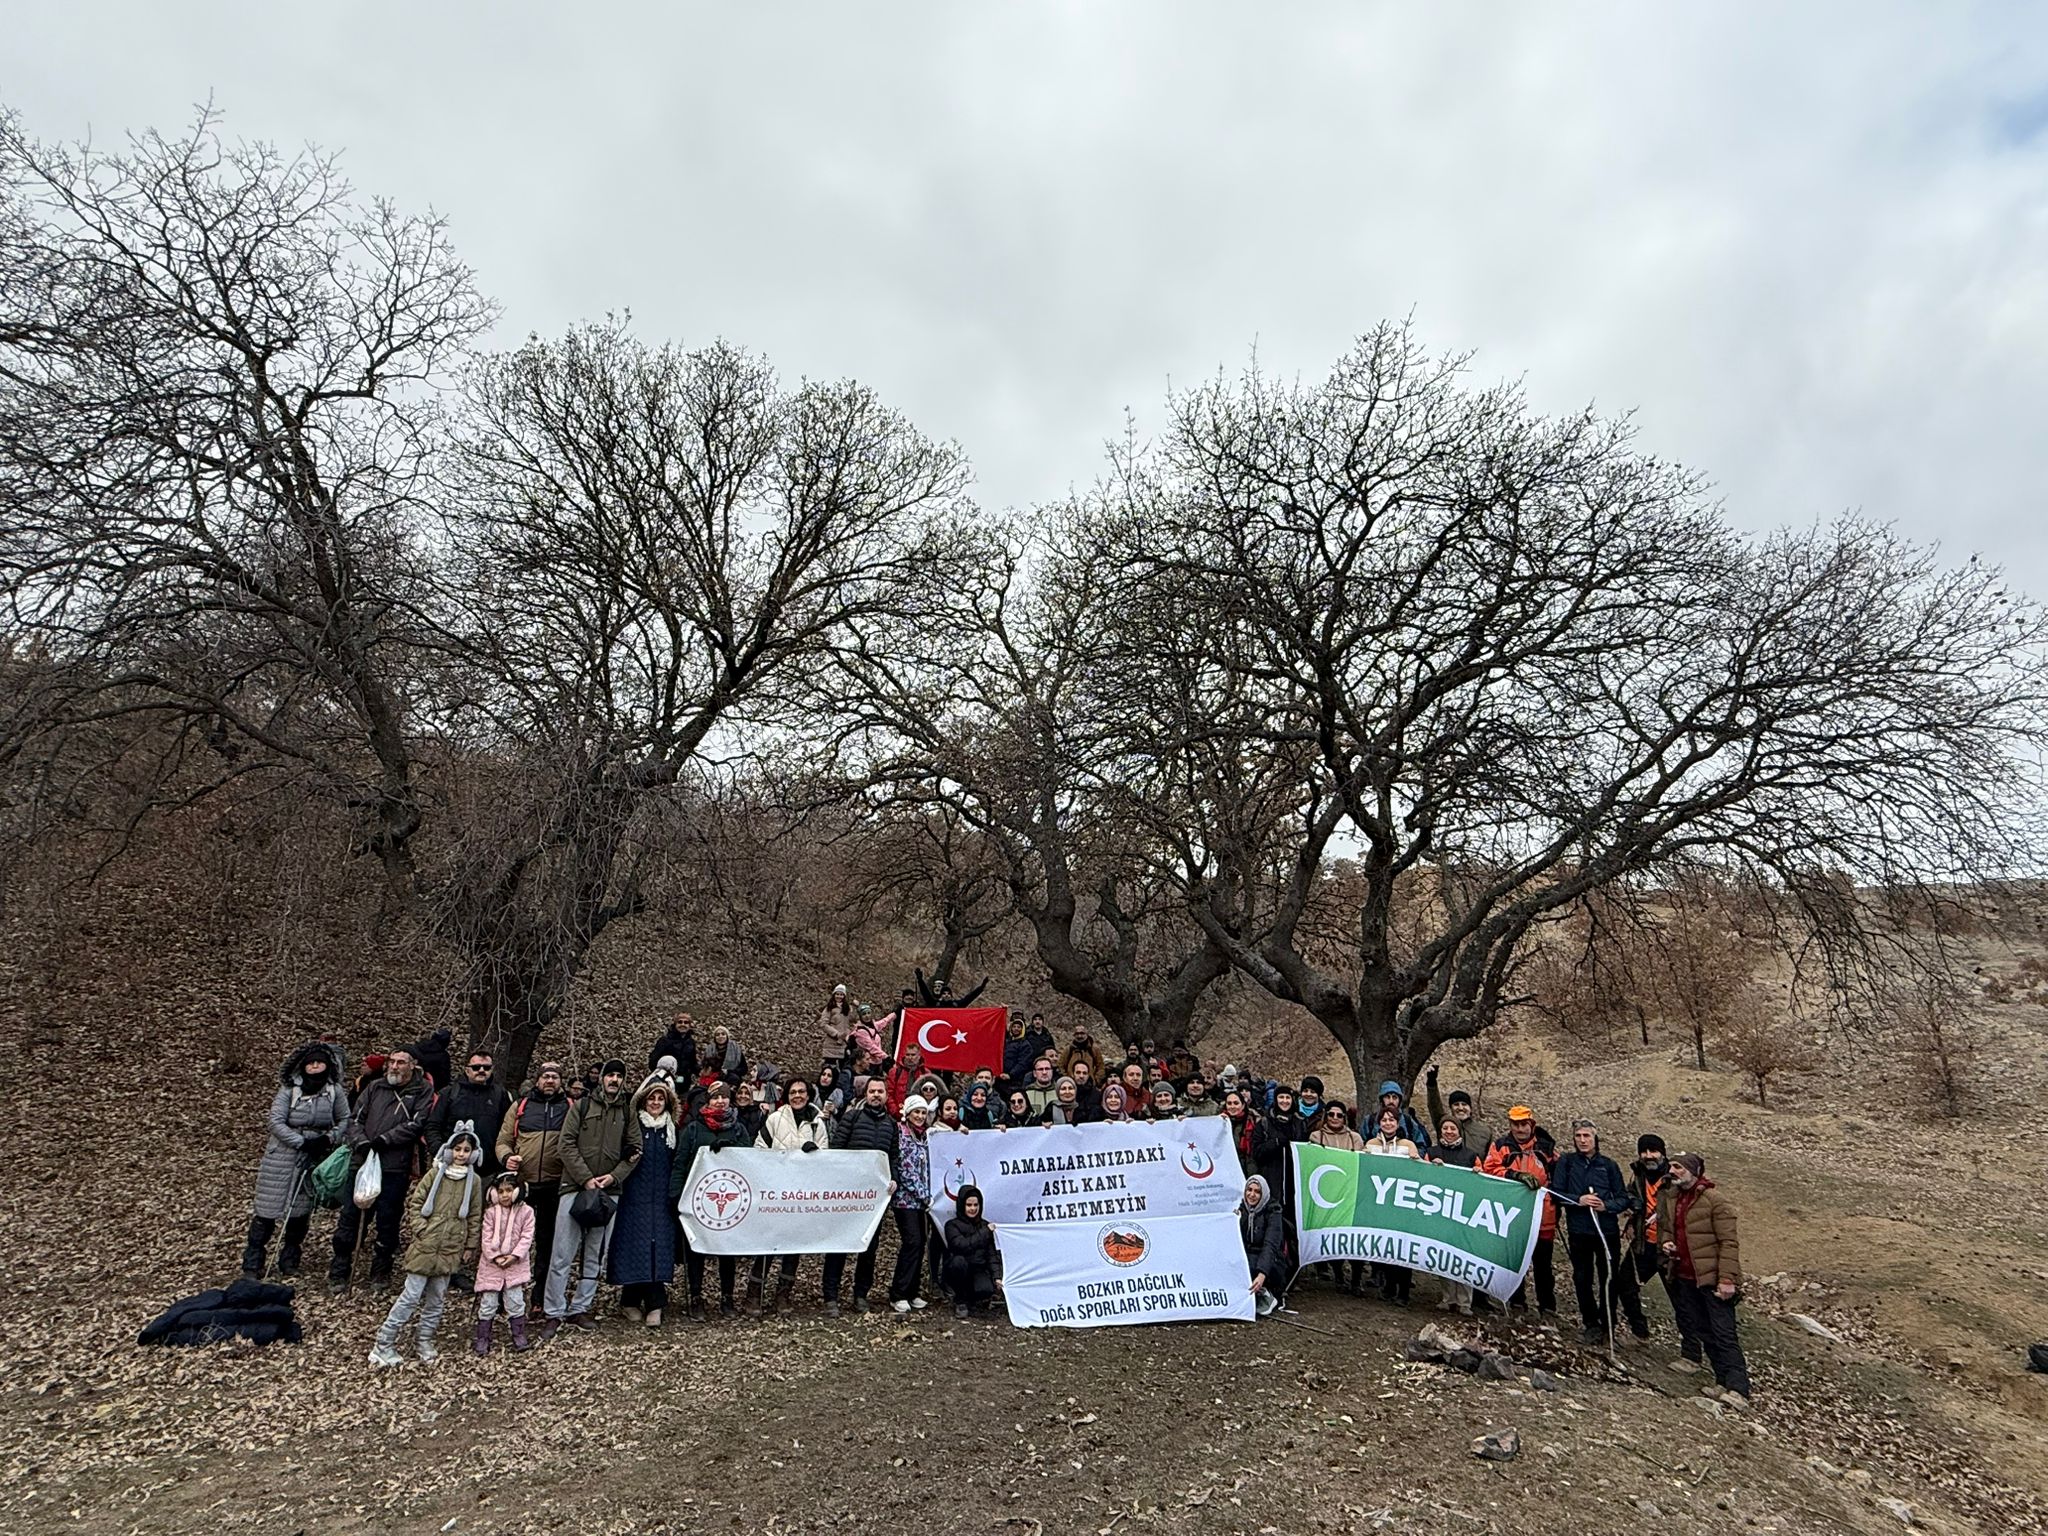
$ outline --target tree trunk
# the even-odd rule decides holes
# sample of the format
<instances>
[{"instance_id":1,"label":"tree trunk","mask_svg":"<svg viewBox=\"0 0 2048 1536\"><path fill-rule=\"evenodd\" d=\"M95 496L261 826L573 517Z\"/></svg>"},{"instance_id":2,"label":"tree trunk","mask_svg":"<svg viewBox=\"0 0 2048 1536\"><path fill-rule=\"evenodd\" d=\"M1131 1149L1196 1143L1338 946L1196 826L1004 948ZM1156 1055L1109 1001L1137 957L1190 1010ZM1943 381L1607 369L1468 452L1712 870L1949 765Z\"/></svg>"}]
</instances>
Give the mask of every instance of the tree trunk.
<instances>
[{"instance_id":1,"label":"tree trunk","mask_svg":"<svg viewBox=\"0 0 2048 1536\"><path fill-rule=\"evenodd\" d=\"M558 1011L542 988L514 979L479 982L469 993L469 1049L490 1050L498 1064L498 1080L514 1094L525 1083L544 1029Z\"/></svg>"}]
</instances>

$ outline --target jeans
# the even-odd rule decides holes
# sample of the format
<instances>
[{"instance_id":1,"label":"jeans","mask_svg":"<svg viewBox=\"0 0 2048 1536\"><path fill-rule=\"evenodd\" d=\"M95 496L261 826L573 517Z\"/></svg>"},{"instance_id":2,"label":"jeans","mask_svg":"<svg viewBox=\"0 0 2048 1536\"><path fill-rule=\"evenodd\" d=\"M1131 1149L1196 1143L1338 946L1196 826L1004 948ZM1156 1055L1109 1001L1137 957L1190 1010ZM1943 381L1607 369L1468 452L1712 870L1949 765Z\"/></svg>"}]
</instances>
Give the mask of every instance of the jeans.
<instances>
[{"instance_id":1,"label":"jeans","mask_svg":"<svg viewBox=\"0 0 2048 1536\"><path fill-rule=\"evenodd\" d=\"M407 1323L416 1321L416 1344L423 1348L430 1344L442 1318L451 1277L447 1275L432 1276L408 1274L403 1288L376 1334L376 1343L383 1348L394 1348Z\"/></svg>"},{"instance_id":2,"label":"jeans","mask_svg":"<svg viewBox=\"0 0 2048 1536\"><path fill-rule=\"evenodd\" d=\"M865 1300L871 1289L874 1278L881 1228L879 1223L875 1233L865 1248L856 1257L852 1296L855 1301ZM837 1302L848 1254L833 1254L825 1256L822 1278L823 1297L828 1304Z\"/></svg>"},{"instance_id":3,"label":"jeans","mask_svg":"<svg viewBox=\"0 0 2048 1536\"><path fill-rule=\"evenodd\" d=\"M1672 1293L1675 1305L1682 1305L1687 1311L1694 1335L1701 1343L1718 1385L1747 1397L1751 1391L1745 1356L1740 1343L1736 1319L1736 1301L1719 1298L1712 1287L1705 1287L1680 1279L1675 1282Z\"/></svg>"},{"instance_id":4,"label":"jeans","mask_svg":"<svg viewBox=\"0 0 2048 1536\"><path fill-rule=\"evenodd\" d=\"M509 1318L523 1318L526 1313L526 1297L524 1288L515 1286L499 1291L481 1291L477 1293L477 1318L479 1322L488 1322L496 1316L500 1308L500 1297L505 1315Z\"/></svg>"},{"instance_id":5,"label":"jeans","mask_svg":"<svg viewBox=\"0 0 2048 1536\"><path fill-rule=\"evenodd\" d=\"M544 1316L557 1322L571 1315L587 1313L594 1307L611 1237L613 1222L608 1220L602 1227L585 1228L573 1218L573 1200L559 1202L545 1287ZM569 1272L580 1264L574 1298L571 1306L569 1287Z\"/></svg>"},{"instance_id":6,"label":"jeans","mask_svg":"<svg viewBox=\"0 0 2048 1536\"><path fill-rule=\"evenodd\" d=\"M532 1273L544 1280L550 1269L555 1228L561 1196L561 1183L557 1180L529 1185L527 1199L535 1214L535 1240L532 1258Z\"/></svg>"},{"instance_id":7,"label":"jeans","mask_svg":"<svg viewBox=\"0 0 2048 1536\"><path fill-rule=\"evenodd\" d=\"M260 1217L252 1217L246 1240L242 1261L243 1273L259 1276L263 1270L267 1247L279 1224L276 1219ZM277 1274L286 1275L296 1272L300 1265L301 1251L311 1218L309 1213L288 1218L283 1223L284 1233L278 1256Z\"/></svg>"},{"instance_id":8,"label":"jeans","mask_svg":"<svg viewBox=\"0 0 2048 1536\"><path fill-rule=\"evenodd\" d=\"M408 1172L385 1169L381 1195L369 1214L374 1216L374 1237L369 1277L374 1282L390 1278L397 1250L410 1181ZM348 1281L366 1213L350 1200L341 1209L335 1232L329 1279L338 1282Z\"/></svg>"},{"instance_id":9,"label":"jeans","mask_svg":"<svg viewBox=\"0 0 2048 1536\"><path fill-rule=\"evenodd\" d=\"M899 1241L899 1248L889 1292L891 1302L917 1299L924 1260L924 1244L927 1219L923 1209L898 1207L892 1209Z\"/></svg>"}]
</instances>

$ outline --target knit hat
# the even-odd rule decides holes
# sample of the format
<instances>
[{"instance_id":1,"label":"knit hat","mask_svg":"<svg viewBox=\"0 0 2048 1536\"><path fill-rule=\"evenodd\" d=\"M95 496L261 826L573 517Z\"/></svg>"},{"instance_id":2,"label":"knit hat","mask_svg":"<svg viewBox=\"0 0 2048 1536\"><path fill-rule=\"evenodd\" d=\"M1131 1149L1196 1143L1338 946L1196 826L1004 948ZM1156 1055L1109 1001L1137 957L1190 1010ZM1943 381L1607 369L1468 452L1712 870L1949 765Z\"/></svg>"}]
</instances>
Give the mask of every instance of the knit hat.
<instances>
[{"instance_id":1,"label":"knit hat","mask_svg":"<svg viewBox=\"0 0 2048 1536\"><path fill-rule=\"evenodd\" d=\"M1675 1163L1683 1166L1689 1170L1695 1179L1704 1177L1706 1166L1702 1157L1695 1153L1681 1154L1674 1159Z\"/></svg>"},{"instance_id":2,"label":"knit hat","mask_svg":"<svg viewBox=\"0 0 2048 1536\"><path fill-rule=\"evenodd\" d=\"M1645 1133L1638 1137L1637 1148L1638 1154L1653 1152L1663 1154L1667 1150L1665 1140L1655 1133Z\"/></svg>"},{"instance_id":3,"label":"knit hat","mask_svg":"<svg viewBox=\"0 0 2048 1536\"><path fill-rule=\"evenodd\" d=\"M622 1059L615 1057L606 1059L601 1065L598 1073L600 1077L615 1073L623 1076L627 1071L626 1063Z\"/></svg>"},{"instance_id":4,"label":"knit hat","mask_svg":"<svg viewBox=\"0 0 2048 1536\"><path fill-rule=\"evenodd\" d=\"M1319 1077L1314 1075L1306 1075L1301 1082L1301 1094L1313 1093L1319 1097L1325 1092L1323 1080Z\"/></svg>"},{"instance_id":5,"label":"knit hat","mask_svg":"<svg viewBox=\"0 0 2048 1536\"><path fill-rule=\"evenodd\" d=\"M905 1099L902 1109L903 1114L907 1115L914 1111L922 1111L928 1115L933 1111L933 1105L920 1094L912 1094Z\"/></svg>"},{"instance_id":6,"label":"knit hat","mask_svg":"<svg viewBox=\"0 0 2048 1536\"><path fill-rule=\"evenodd\" d=\"M1447 1096L1447 1103L1451 1105L1462 1103L1470 1105L1474 1102L1470 1093L1466 1090L1458 1089L1450 1092Z\"/></svg>"}]
</instances>

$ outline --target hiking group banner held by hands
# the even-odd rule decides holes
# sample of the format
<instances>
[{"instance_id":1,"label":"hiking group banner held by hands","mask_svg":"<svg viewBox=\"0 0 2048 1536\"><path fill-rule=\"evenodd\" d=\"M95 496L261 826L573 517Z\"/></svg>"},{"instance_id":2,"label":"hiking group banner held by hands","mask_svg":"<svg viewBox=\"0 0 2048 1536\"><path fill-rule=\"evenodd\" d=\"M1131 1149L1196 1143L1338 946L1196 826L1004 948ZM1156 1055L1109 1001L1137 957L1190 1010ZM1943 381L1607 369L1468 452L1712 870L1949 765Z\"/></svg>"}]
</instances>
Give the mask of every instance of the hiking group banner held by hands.
<instances>
[{"instance_id":1,"label":"hiking group banner held by hands","mask_svg":"<svg viewBox=\"0 0 2048 1536\"><path fill-rule=\"evenodd\" d=\"M1511 1299L1528 1267L1539 1230L1542 1193L1511 1180L1409 1158L1373 1155L1301 1142L1292 1146L1295 1214L1302 1264L1355 1259L1402 1266L1468 1285L1502 1303Z\"/></svg>"},{"instance_id":2,"label":"hiking group banner held by hands","mask_svg":"<svg viewBox=\"0 0 2048 1536\"><path fill-rule=\"evenodd\" d=\"M983 1192L985 1218L999 1229L1063 1222L1092 1222L1234 1211L1244 1188L1226 1119L1220 1116L1164 1122L1139 1122L964 1132L933 1129L929 1136L932 1182L930 1216L940 1226L954 1215L954 1199L960 1189L973 1184Z\"/></svg>"},{"instance_id":3,"label":"hiking group banner held by hands","mask_svg":"<svg viewBox=\"0 0 2048 1536\"><path fill-rule=\"evenodd\" d=\"M1019 1327L1091 1327L1193 1320L1254 1321L1255 1305L1236 1217L1226 1212L1191 1215L997 1226L996 1236L1003 1260L1003 1289L1010 1322Z\"/></svg>"},{"instance_id":4,"label":"hiking group banner held by hands","mask_svg":"<svg viewBox=\"0 0 2048 1536\"><path fill-rule=\"evenodd\" d=\"M737 1256L860 1252L878 1229L888 1204L890 1185L889 1157L880 1151L804 1151L739 1148L699 1152L678 1201L678 1214L691 1246L702 1254Z\"/></svg>"}]
</instances>

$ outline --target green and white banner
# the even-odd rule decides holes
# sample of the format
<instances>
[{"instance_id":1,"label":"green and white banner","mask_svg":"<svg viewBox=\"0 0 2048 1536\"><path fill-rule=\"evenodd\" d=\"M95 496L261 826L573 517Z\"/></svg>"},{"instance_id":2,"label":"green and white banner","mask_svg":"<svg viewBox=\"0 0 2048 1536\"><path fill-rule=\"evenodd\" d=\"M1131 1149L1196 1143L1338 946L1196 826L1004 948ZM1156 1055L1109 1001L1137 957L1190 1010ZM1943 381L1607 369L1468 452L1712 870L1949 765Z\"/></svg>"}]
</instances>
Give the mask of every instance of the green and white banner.
<instances>
[{"instance_id":1,"label":"green and white banner","mask_svg":"<svg viewBox=\"0 0 2048 1536\"><path fill-rule=\"evenodd\" d=\"M1528 1267L1540 1225L1540 1194L1516 1181L1409 1158L1371 1155L1304 1142L1293 1145L1295 1209L1301 1264L1353 1259L1400 1266L1459 1282L1503 1302L1512 1297Z\"/></svg>"}]
</instances>

